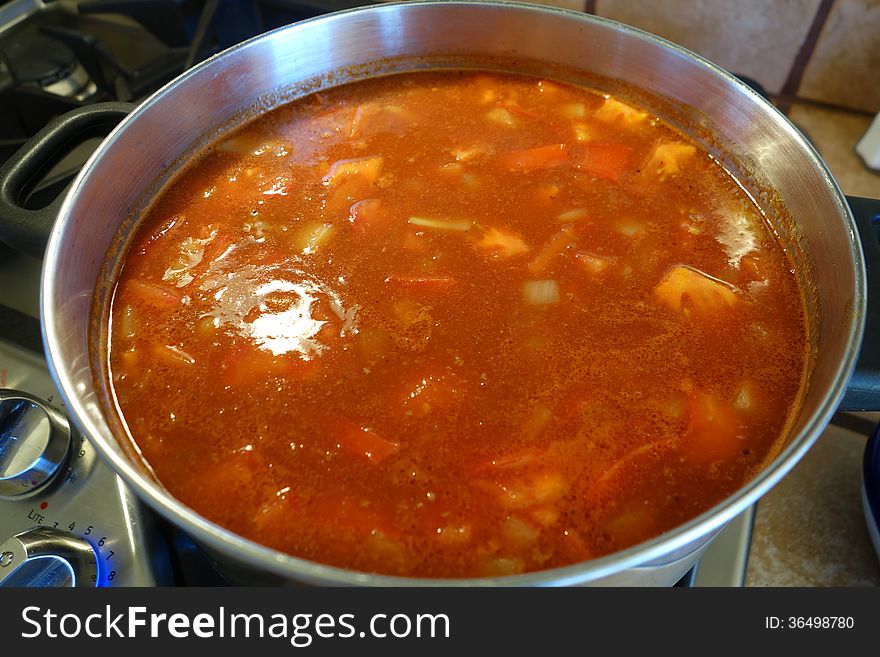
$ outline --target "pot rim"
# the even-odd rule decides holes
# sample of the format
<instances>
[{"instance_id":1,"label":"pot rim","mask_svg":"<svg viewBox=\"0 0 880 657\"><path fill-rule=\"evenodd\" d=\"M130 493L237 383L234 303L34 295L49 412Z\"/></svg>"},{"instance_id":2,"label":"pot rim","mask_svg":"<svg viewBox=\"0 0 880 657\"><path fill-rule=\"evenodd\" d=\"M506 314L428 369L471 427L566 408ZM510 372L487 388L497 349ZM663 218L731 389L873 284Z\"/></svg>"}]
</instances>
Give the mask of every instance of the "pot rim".
<instances>
[{"instance_id":1,"label":"pot rim","mask_svg":"<svg viewBox=\"0 0 880 657\"><path fill-rule=\"evenodd\" d=\"M818 438L844 395L863 337L867 294L864 257L851 212L838 185L813 146L779 110L736 77L695 53L650 33L603 18L566 9L516 2L495 2L432 0L421 2L399 2L355 8L314 17L258 35L213 56L175 78L144 101L110 133L85 164L66 194L46 249L41 280L41 325L49 369L76 426L124 481L156 511L188 533L197 542L230 557L282 577L322 584L388 586L496 586L571 585L585 583L631 568L655 566L675 561L669 554L712 533L758 499L787 474ZM844 220L854 269L854 318L847 335L849 346L822 401L800 431L771 463L728 498L691 520L645 542L599 558L563 567L503 577L443 579L401 577L355 571L306 560L256 543L209 521L174 497L105 441L91 421L75 388L67 364L60 361L61 329L53 319L56 303L52 282L58 274L56 267L65 250L64 230L81 189L87 184L97 161L111 148L123 131L166 95L217 62L264 41L279 38L282 33L308 30L311 22L345 21L350 14L416 11L439 6L494 8L499 11L530 12L535 16L558 13L571 20L592 23L674 51L710 70L770 112L819 171Z\"/></svg>"}]
</instances>

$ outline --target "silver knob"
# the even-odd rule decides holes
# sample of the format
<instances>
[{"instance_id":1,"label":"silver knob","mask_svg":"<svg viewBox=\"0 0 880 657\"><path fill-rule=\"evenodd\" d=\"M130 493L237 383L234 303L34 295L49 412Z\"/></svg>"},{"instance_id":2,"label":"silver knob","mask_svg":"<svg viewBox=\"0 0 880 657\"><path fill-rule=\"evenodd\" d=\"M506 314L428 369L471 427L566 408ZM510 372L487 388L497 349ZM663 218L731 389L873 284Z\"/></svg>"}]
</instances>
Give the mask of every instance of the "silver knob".
<instances>
[{"instance_id":1,"label":"silver knob","mask_svg":"<svg viewBox=\"0 0 880 657\"><path fill-rule=\"evenodd\" d=\"M71 443L70 427L64 415L38 398L19 391L0 389L0 498L14 498L28 494L48 483L64 464Z\"/></svg>"},{"instance_id":2,"label":"silver knob","mask_svg":"<svg viewBox=\"0 0 880 657\"><path fill-rule=\"evenodd\" d=\"M0 587L88 587L97 585L98 574L97 557L95 550L87 541L68 532L48 527L37 527L15 535L0 546Z\"/></svg>"}]
</instances>

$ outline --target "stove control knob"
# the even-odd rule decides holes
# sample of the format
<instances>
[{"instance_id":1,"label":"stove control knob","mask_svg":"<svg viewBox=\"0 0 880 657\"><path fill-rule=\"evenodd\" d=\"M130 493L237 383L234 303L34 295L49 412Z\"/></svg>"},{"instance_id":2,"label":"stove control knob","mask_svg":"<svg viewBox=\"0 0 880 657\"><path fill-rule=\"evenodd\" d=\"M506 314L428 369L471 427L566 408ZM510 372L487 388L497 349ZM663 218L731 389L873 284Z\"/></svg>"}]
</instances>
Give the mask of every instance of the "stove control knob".
<instances>
[{"instance_id":1,"label":"stove control knob","mask_svg":"<svg viewBox=\"0 0 880 657\"><path fill-rule=\"evenodd\" d=\"M0 389L0 498L10 499L28 494L47 484L64 465L71 441L70 427L64 415L41 400L23 392Z\"/></svg>"},{"instance_id":2,"label":"stove control knob","mask_svg":"<svg viewBox=\"0 0 880 657\"><path fill-rule=\"evenodd\" d=\"M0 546L0 587L90 587L96 585L98 578L97 556L93 547L85 540L68 532L48 527L37 527L15 535Z\"/></svg>"}]
</instances>

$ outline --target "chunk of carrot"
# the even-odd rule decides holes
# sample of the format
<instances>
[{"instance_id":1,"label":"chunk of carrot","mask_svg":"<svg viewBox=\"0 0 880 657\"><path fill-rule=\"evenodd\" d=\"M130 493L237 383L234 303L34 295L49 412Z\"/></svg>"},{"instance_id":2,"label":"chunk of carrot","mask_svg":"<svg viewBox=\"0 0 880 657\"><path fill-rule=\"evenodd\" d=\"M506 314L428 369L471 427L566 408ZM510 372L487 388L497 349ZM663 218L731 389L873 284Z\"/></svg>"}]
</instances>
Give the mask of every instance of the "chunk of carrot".
<instances>
[{"instance_id":1,"label":"chunk of carrot","mask_svg":"<svg viewBox=\"0 0 880 657\"><path fill-rule=\"evenodd\" d=\"M185 303L187 296L182 292L174 288L158 284L141 279L130 279L124 284L128 293L143 303L158 309L173 309Z\"/></svg>"},{"instance_id":2,"label":"chunk of carrot","mask_svg":"<svg viewBox=\"0 0 880 657\"><path fill-rule=\"evenodd\" d=\"M344 449L375 464L380 464L398 452L399 444L383 437L374 431L353 422L343 422L335 435L339 445Z\"/></svg>"},{"instance_id":3,"label":"chunk of carrot","mask_svg":"<svg viewBox=\"0 0 880 657\"><path fill-rule=\"evenodd\" d=\"M715 461L735 457L742 449L745 443L739 438L740 430L740 422L732 405L708 393L697 390L691 396L688 406L688 424L682 440L682 451L689 460L703 464L710 464Z\"/></svg>"},{"instance_id":4,"label":"chunk of carrot","mask_svg":"<svg viewBox=\"0 0 880 657\"><path fill-rule=\"evenodd\" d=\"M615 182L618 182L630 167L630 156L632 149L625 145L613 143L591 143L586 145L585 155L579 165L580 169L589 173L594 176Z\"/></svg>"},{"instance_id":5,"label":"chunk of carrot","mask_svg":"<svg viewBox=\"0 0 880 657\"><path fill-rule=\"evenodd\" d=\"M308 380L318 373L318 364L315 359L308 361L303 360L296 354L275 355L270 351L247 345L229 351L222 365L221 380L225 385L235 387L249 387L277 379Z\"/></svg>"}]
</instances>

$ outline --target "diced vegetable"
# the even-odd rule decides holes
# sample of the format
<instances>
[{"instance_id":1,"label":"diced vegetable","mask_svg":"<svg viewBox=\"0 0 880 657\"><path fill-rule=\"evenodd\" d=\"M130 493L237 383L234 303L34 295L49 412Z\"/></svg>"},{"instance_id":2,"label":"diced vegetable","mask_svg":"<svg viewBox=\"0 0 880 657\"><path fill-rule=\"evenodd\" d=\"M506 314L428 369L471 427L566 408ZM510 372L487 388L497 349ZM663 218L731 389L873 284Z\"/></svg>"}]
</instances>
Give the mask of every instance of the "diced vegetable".
<instances>
[{"instance_id":1,"label":"diced vegetable","mask_svg":"<svg viewBox=\"0 0 880 657\"><path fill-rule=\"evenodd\" d=\"M362 326L358 332L357 337L361 352L366 359L371 360L381 357L388 349L391 343L392 338L389 332L380 328Z\"/></svg>"},{"instance_id":2,"label":"diced vegetable","mask_svg":"<svg viewBox=\"0 0 880 657\"><path fill-rule=\"evenodd\" d=\"M517 123L511 112L504 108L500 107L495 107L486 114L486 116L490 121L510 127L515 127Z\"/></svg>"},{"instance_id":3,"label":"diced vegetable","mask_svg":"<svg viewBox=\"0 0 880 657\"><path fill-rule=\"evenodd\" d=\"M499 158L500 165L517 170L528 171L555 167L566 163L568 159L568 151L565 144L553 144L544 146L508 152Z\"/></svg>"},{"instance_id":4,"label":"diced vegetable","mask_svg":"<svg viewBox=\"0 0 880 657\"><path fill-rule=\"evenodd\" d=\"M197 361L190 354L175 346L171 345L156 345L153 352L166 363L174 365L192 365Z\"/></svg>"},{"instance_id":5,"label":"diced vegetable","mask_svg":"<svg viewBox=\"0 0 880 657\"><path fill-rule=\"evenodd\" d=\"M266 142L263 136L256 134L245 132L234 135L222 141L218 146L218 150L241 155L248 155L253 154L265 146Z\"/></svg>"},{"instance_id":6,"label":"diced vegetable","mask_svg":"<svg viewBox=\"0 0 880 657\"><path fill-rule=\"evenodd\" d=\"M656 145L649 159L642 170L645 175L655 175L662 179L667 176L679 173L685 161L693 157L696 151L695 145L689 144L673 142Z\"/></svg>"},{"instance_id":7,"label":"diced vegetable","mask_svg":"<svg viewBox=\"0 0 880 657\"><path fill-rule=\"evenodd\" d=\"M357 202L351 206L348 219L355 231L361 234L375 232L384 227L387 223L389 216L382 203L379 199L373 198L368 198Z\"/></svg>"},{"instance_id":8,"label":"diced vegetable","mask_svg":"<svg viewBox=\"0 0 880 657\"><path fill-rule=\"evenodd\" d=\"M579 221L585 218L589 215L589 211L584 208L576 208L560 213L557 217L557 221L564 223L570 223L574 221Z\"/></svg>"},{"instance_id":9,"label":"diced vegetable","mask_svg":"<svg viewBox=\"0 0 880 657\"><path fill-rule=\"evenodd\" d=\"M383 161L382 157L373 156L361 158L336 161L322 180L326 186L333 186L341 182L350 176L354 175L363 177L367 182L372 183L376 182L381 170Z\"/></svg>"},{"instance_id":10,"label":"diced vegetable","mask_svg":"<svg viewBox=\"0 0 880 657\"><path fill-rule=\"evenodd\" d=\"M541 273L550 267L555 259L566 250L569 246L573 244L575 236L571 226L564 226L561 230L554 235L541 251L529 265L528 270L533 274Z\"/></svg>"},{"instance_id":11,"label":"diced vegetable","mask_svg":"<svg viewBox=\"0 0 880 657\"><path fill-rule=\"evenodd\" d=\"M644 233L646 228L644 223L640 221L631 219L623 219L617 223L616 228L619 233L627 237L635 237Z\"/></svg>"},{"instance_id":12,"label":"diced vegetable","mask_svg":"<svg viewBox=\"0 0 880 657\"><path fill-rule=\"evenodd\" d=\"M481 188L481 179L474 173L469 171L465 171L461 176L462 185L466 188L471 191L475 191Z\"/></svg>"},{"instance_id":13,"label":"diced vegetable","mask_svg":"<svg viewBox=\"0 0 880 657\"><path fill-rule=\"evenodd\" d=\"M569 103L561 106L560 108L560 112L563 117L569 119L583 118L586 114L585 105L582 103Z\"/></svg>"},{"instance_id":14,"label":"diced vegetable","mask_svg":"<svg viewBox=\"0 0 880 657\"><path fill-rule=\"evenodd\" d=\"M292 243L293 249L306 255L314 253L328 242L334 233L336 228L333 224L317 222L307 222L294 234Z\"/></svg>"},{"instance_id":15,"label":"diced vegetable","mask_svg":"<svg viewBox=\"0 0 880 657\"><path fill-rule=\"evenodd\" d=\"M692 395L689 403L688 412L689 419L687 428L682 440L682 451L689 460L708 465L715 461L735 457L747 443L739 438L740 424L736 413L731 405L711 394L697 390Z\"/></svg>"},{"instance_id":16,"label":"diced vegetable","mask_svg":"<svg viewBox=\"0 0 880 657\"><path fill-rule=\"evenodd\" d=\"M555 184L540 184L537 189L536 196L537 200L546 203L552 202L560 194L561 190L559 186Z\"/></svg>"},{"instance_id":17,"label":"diced vegetable","mask_svg":"<svg viewBox=\"0 0 880 657\"><path fill-rule=\"evenodd\" d=\"M719 312L732 307L740 301L736 289L728 284L691 267L683 265L676 265L669 270L653 291L657 299L674 311L680 311L686 314L695 313L704 318L715 316Z\"/></svg>"},{"instance_id":18,"label":"diced vegetable","mask_svg":"<svg viewBox=\"0 0 880 657\"><path fill-rule=\"evenodd\" d=\"M525 440L534 440L540 437L549 423L553 415L552 409L542 403L538 403L532 409L531 413L524 423L522 429L522 435Z\"/></svg>"},{"instance_id":19,"label":"diced vegetable","mask_svg":"<svg viewBox=\"0 0 880 657\"><path fill-rule=\"evenodd\" d=\"M657 515L653 507L644 503L642 499L634 499L623 505L622 509L608 519L605 524L604 530L617 545L632 545L640 542L657 533L656 525L657 521Z\"/></svg>"},{"instance_id":20,"label":"diced vegetable","mask_svg":"<svg viewBox=\"0 0 880 657\"><path fill-rule=\"evenodd\" d=\"M540 535L539 530L534 526L515 516L508 516L503 523L501 529L501 535L504 541L513 548L517 550L527 549L535 543Z\"/></svg>"},{"instance_id":21,"label":"diced vegetable","mask_svg":"<svg viewBox=\"0 0 880 657\"><path fill-rule=\"evenodd\" d=\"M115 334L124 340L129 341L136 337L138 331L139 323L136 312L130 304L126 304L124 307L113 314L113 329Z\"/></svg>"},{"instance_id":22,"label":"diced vegetable","mask_svg":"<svg viewBox=\"0 0 880 657\"><path fill-rule=\"evenodd\" d=\"M497 257L505 258L509 258L526 253L530 250L528 245L518 235L495 228L489 228L477 244L481 248L488 251Z\"/></svg>"},{"instance_id":23,"label":"diced vegetable","mask_svg":"<svg viewBox=\"0 0 880 657\"><path fill-rule=\"evenodd\" d=\"M553 279L549 280L528 281L523 284L523 295L526 302L533 305L543 305L557 303L560 299L558 283Z\"/></svg>"},{"instance_id":24,"label":"diced vegetable","mask_svg":"<svg viewBox=\"0 0 880 657\"><path fill-rule=\"evenodd\" d=\"M618 182L630 167L629 159L632 149L626 145L611 143L591 143L586 146L585 156L578 167L596 177Z\"/></svg>"},{"instance_id":25,"label":"diced vegetable","mask_svg":"<svg viewBox=\"0 0 880 657\"><path fill-rule=\"evenodd\" d=\"M349 136L354 139L363 138L377 133L390 132L397 134L401 133L414 123L416 118L410 111L398 105L383 105L373 102L368 102L359 105L352 118Z\"/></svg>"},{"instance_id":26,"label":"diced vegetable","mask_svg":"<svg viewBox=\"0 0 880 657\"><path fill-rule=\"evenodd\" d=\"M350 452L366 459L375 464L381 463L398 452L400 444L387 439L370 429L351 422L344 422L336 435L340 446Z\"/></svg>"},{"instance_id":27,"label":"diced vegetable","mask_svg":"<svg viewBox=\"0 0 880 657\"><path fill-rule=\"evenodd\" d=\"M594 141L596 138L596 130L591 126L585 123L575 122L573 126L576 141L582 143Z\"/></svg>"},{"instance_id":28,"label":"diced vegetable","mask_svg":"<svg viewBox=\"0 0 880 657\"><path fill-rule=\"evenodd\" d=\"M481 562L479 575L487 577L499 577L515 575L522 572L525 568L522 560L518 558L508 557L484 557Z\"/></svg>"},{"instance_id":29,"label":"diced vegetable","mask_svg":"<svg viewBox=\"0 0 880 657\"><path fill-rule=\"evenodd\" d=\"M475 145L467 148L463 147L455 147L451 152L457 162L467 162L473 160L486 153L488 149L485 145Z\"/></svg>"},{"instance_id":30,"label":"diced vegetable","mask_svg":"<svg viewBox=\"0 0 880 657\"><path fill-rule=\"evenodd\" d=\"M622 124L631 126L639 123L647 119L648 114L631 106L612 98L606 98L603 104L595 113L595 118L606 123L614 123L620 121Z\"/></svg>"},{"instance_id":31,"label":"diced vegetable","mask_svg":"<svg viewBox=\"0 0 880 657\"><path fill-rule=\"evenodd\" d=\"M189 297L176 289L140 279L131 279L125 283L127 292L139 300L139 301L158 309L173 309L188 302Z\"/></svg>"},{"instance_id":32,"label":"diced vegetable","mask_svg":"<svg viewBox=\"0 0 880 657\"><path fill-rule=\"evenodd\" d=\"M454 220L450 219L440 219L414 216L409 218L407 223L422 227L448 231L467 232L472 228L473 224L470 220L458 219Z\"/></svg>"},{"instance_id":33,"label":"diced vegetable","mask_svg":"<svg viewBox=\"0 0 880 657\"><path fill-rule=\"evenodd\" d=\"M557 502L567 491L569 484L560 473L551 471L542 471L500 485L499 503L506 509L524 509L537 504Z\"/></svg>"},{"instance_id":34,"label":"diced vegetable","mask_svg":"<svg viewBox=\"0 0 880 657\"><path fill-rule=\"evenodd\" d=\"M118 381L126 379L130 375L135 375L138 371L140 359L139 351L133 348L123 352L120 357L120 366L116 367L114 371L114 380Z\"/></svg>"},{"instance_id":35,"label":"diced vegetable","mask_svg":"<svg viewBox=\"0 0 880 657\"><path fill-rule=\"evenodd\" d=\"M205 340L213 339L216 335L217 330L219 326L219 320L215 317L209 316L205 316L200 318L196 324L196 333L199 338Z\"/></svg>"},{"instance_id":36,"label":"diced vegetable","mask_svg":"<svg viewBox=\"0 0 880 657\"><path fill-rule=\"evenodd\" d=\"M393 316L400 328L408 330L416 326L430 324L432 320L429 306L414 300L408 299L402 299L395 302L392 307Z\"/></svg>"},{"instance_id":37,"label":"diced vegetable","mask_svg":"<svg viewBox=\"0 0 880 657\"><path fill-rule=\"evenodd\" d=\"M318 373L318 361L314 359L306 361L294 355L284 355L276 356L270 351L243 345L241 348L229 351L222 362L220 377L224 385L244 390L279 378L297 380L308 380Z\"/></svg>"},{"instance_id":38,"label":"diced vegetable","mask_svg":"<svg viewBox=\"0 0 880 657\"><path fill-rule=\"evenodd\" d=\"M753 407L754 401L754 392L751 385L744 383L737 392L733 404L733 408L739 411L748 411Z\"/></svg>"},{"instance_id":39,"label":"diced vegetable","mask_svg":"<svg viewBox=\"0 0 880 657\"><path fill-rule=\"evenodd\" d=\"M529 509L528 514L535 522L544 527L548 527L554 524L558 521L560 514L556 507L551 505L539 505Z\"/></svg>"},{"instance_id":40,"label":"diced vegetable","mask_svg":"<svg viewBox=\"0 0 880 657\"><path fill-rule=\"evenodd\" d=\"M616 262L617 258L613 256L605 256L587 252L580 252L575 255L576 260L589 272L593 274L602 274L612 265Z\"/></svg>"}]
</instances>

